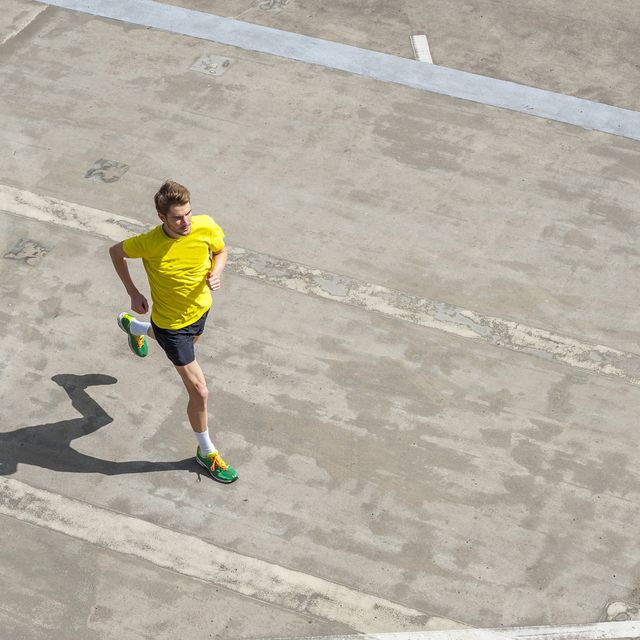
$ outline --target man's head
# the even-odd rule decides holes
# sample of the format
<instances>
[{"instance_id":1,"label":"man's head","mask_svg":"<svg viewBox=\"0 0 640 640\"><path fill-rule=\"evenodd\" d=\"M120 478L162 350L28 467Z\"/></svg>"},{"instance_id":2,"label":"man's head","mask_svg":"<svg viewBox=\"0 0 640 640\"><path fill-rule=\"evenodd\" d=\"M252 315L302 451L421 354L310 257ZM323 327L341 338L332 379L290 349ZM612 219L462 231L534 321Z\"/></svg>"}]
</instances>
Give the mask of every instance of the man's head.
<instances>
[{"instance_id":1,"label":"man's head","mask_svg":"<svg viewBox=\"0 0 640 640\"><path fill-rule=\"evenodd\" d=\"M187 188L176 182L168 179L161 187L154 197L156 209L159 217L163 223L163 227L168 236L175 238L188 235L191 229L191 213L190 194Z\"/></svg>"}]
</instances>

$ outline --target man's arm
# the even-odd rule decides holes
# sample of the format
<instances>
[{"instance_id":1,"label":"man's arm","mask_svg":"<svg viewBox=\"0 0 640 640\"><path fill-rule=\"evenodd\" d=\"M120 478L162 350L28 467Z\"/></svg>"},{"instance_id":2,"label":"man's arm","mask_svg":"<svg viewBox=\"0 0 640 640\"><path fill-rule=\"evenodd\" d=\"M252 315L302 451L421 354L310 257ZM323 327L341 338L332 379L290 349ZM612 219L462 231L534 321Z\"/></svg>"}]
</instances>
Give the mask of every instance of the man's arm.
<instances>
[{"instance_id":1,"label":"man's arm","mask_svg":"<svg viewBox=\"0 0 640 640\"><path fill-rule=\"evenodd\" d=\"M213 268L207 273L207 284L212 291L220 289L221 285L221 281L220 276L226 265L228 256L227 249L223 248L220 252L213 254L213 261L212 259Z\"/></svg>"},{"instance_id":2,"label":"man's arm","mask_svg":"<svg viewBox=\"0 0 640 640\"><path fill-rule=\"evenodd\" d=\"M130 275L126 261L127 257L123 249L123 243L121 242L110 247L109 252L114 267L117 274L124 286L131 299L131 309L137 313L147 313L149 309L148 301L143 294L142 295L133 282Z\"/></svg>"}]
</instances>

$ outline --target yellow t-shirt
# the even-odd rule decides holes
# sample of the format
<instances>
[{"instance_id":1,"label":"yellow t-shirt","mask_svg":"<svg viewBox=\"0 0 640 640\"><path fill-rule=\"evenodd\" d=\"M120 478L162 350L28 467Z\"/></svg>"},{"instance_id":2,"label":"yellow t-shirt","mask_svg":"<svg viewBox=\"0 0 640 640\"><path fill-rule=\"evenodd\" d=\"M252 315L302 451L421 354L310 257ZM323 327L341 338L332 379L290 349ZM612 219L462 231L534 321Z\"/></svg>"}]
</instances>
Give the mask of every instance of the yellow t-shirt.
<instances>
[{"instance_id":1,"label":"yellow t-shirt","mask_svg":"<svg viewBox=\"0 0 640 640\"><path fill-rule=\"evenodd\" d=\"M211 217L204 215L192 216L190 234L175 239L167 236L161 225L146 233L125 240L123 244L124 253L130 258L142 258L149 282L153 304L151 316L153 321L158 327L166 329L180 329L196 321L211 307L212 301L211 293L206 283L206 276L211 267L210 251L214 254L220 252L224 247L224 233Z\"/></svg>"}]
</instances>

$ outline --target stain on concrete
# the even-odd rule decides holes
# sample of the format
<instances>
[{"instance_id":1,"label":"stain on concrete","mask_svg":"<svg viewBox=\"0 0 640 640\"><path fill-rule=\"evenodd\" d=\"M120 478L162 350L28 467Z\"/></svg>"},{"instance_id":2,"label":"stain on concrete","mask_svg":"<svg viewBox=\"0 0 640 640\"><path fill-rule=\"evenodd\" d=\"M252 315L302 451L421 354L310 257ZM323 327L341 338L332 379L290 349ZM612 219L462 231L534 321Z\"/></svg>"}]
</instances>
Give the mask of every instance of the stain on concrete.
<instances>
[{"instance_id":1,"label":"stain on concrete","mask_svg":"<svg viewBox=\"0 0 640 640\"><path fill-rule=\"evenodd\" d=\"M480 430L480 432L483 442L489 446L504 449L509 449L511 445L511 440L512 436L510 432L494 428L485 428Z\"/></svg>"},{"instance_id":2,"label":"stain on concrete","mask_svg":"<svg viewBox=\"0 0 640 640\"><path fill-rule=\"evenodd\" d=\"M558 420L565 420L571 417L575 409L570 398L571 388L575 380L570 376L565 376L561 381L551 386L547 393L547 411L550 416Z\"/></svg>"},{"instance_id":3,"label":"stain on concrete","mask_svg":"<svg viewBox=\"0 0 640 640\"><path fill-rule=\"evenodd\" d=\"M511 451L514 462L518 463L533 476L539 476L550 482L560 482L563 478L563 469L559 469L553 462L553 452L548 452L538 443L521 434L515 434L514 439L514 444Z\"/></svg>"},{"instance_id":4,"label":"stain on concrete","mask_svg":"<svg viewBox=\"0 0 640 640\"><path fill-rule=\"evenodd\" d=\"M22 238L17 241L8 251L3 254L3 258L8 259L22 261L33 266L37 264L49 251L47 247L33 240Z\"/></svg>"},{"instance_id":5,"label":"stain on concrete","mask_svg":"<svg viewBox=\"0 0 640 640\"><path fill-rule=\"evenodd\" d=\"M637 217L637 212L624 207L621 203L609 200L596 199L588 203L587 209L587 213L600 219L602 223L612 227L618 231L625 234L634 233L640 224Z\"/></svg>"},{"instance_id":6,"label":"stain on concrete","mask_svg":"<svg viewBox=\"0 0 640 640\"><path fill-rule=\"evenodd\" d=\"M62 298L55 296L51 296L46 298L45 298L38 301L38 307L41 311L42 317L54 319L66 310L65 304Z\"/></svg>"},{"instance_id":7,"label":"stain on concrete","mask_svg":"<svg viewBox=\"0 0 640 640\"><path fill-rule=\"evenodd\" d=\"M563 244L577 247L586 251L593 249L596 245L595 239L576 229L572 229L565 232L563 238Z\"/></svg>"},{"instance_id":8,"label":"stain on concrete","mask_svg":"<svg viewBox=\"0 0 640 640\"><path fill-rule=\"evenodd\" d=\"M631 602L615 601L607 604L600 619L601 622L612 621L617 621L640 620L640 603Z\"/></svg>"},{"instance_id":9,"label":"stain on concrete","mask_svg":"<svg viewBox=\"0 0 640 640\"><path fill-rule=\"evenodd\" d=\"M89 623L107 623L114 618L114 614L113 610L107 607L100 605L95 605L92 609L88 619Z\"/></svg>"},{"instance_id":10,"label":"stain on concrete","mask_svg":"<svg viewBox=\"0 0 640 640\"><path fill-rule=\"evenodd\" d=\"M540 193L553 194L554 197L567 203L581 202L587 198L587 195L584 190L571 187L569 182L563 182L548 180L538 180L536 184Z\"/></svg>"},{"instance_id":11,"label":"stain on concrete","mask_svg":"<svg viewBox=\"0 0 640 640\"><path fill-rule=\"evenodd\" d=\"M527 275L533 275L537 273L537 267L531 264L523 262L510 260L499 260L498 264L502 265L514 271L519 273L523 273Z\"/></svg>"},{"instance_id":12,"label":"stain on concrete","mask_svg":"<svg viewBox=\"0 0 640 640\"><path fill-rule=\"evenodd\" d=\"M505 388L490 394L484 394L479 396L480 399L488 403L488 408L491 413L499 414L503 412L505 408L513 404L513 396L509 389Z\"/></svg>"},{"instance_id":13,"label":"stain on concrete","mask_svg":"<svg viewBox=\"0 0 640 640\"><path fill-rule=\"evenodd\" d=\"M84 176L87 179L93 180L105 183L112 183L116 182L122 178L129 168L127 164L112 160L104 159L99 159L89 167Z\"/></svg>"},{"instance_id":14,"label":"stain on concrete","mask_svg":"<svg viewBox=\"0 0 640 640\"><path fill-rule=\"evenodd\" d=\"M559 535L549 536L544 539L544 544L537 559L533 563L526 567L527 577L530 584L543 588L547 588L552 581L558 566L566 564L568 558L570 558L575 547L575 540L569 535L557 534Z\"/></svg>"},{"instance_id":15,"label":"stain on concrete","mask_svg":"<svg viewBox=\"0 0 640 640\"><path fill-rule=\"evenodd\" d=\"M525 432L528 437L538 442L545 443L552 441L556 437L562 434L563 430L562 422L557 422L540 419L532 418L529 421L532 426L525 429Z\"/></svg>"}]
</instances>

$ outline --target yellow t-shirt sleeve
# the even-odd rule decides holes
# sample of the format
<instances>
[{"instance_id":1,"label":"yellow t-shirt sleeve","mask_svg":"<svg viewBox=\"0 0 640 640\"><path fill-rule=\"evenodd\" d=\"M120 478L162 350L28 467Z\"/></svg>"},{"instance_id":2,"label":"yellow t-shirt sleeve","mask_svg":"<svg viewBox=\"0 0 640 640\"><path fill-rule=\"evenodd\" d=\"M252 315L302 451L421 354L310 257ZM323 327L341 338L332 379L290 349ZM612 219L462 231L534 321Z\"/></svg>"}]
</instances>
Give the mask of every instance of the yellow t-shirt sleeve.
<instances>
[{"instance_id":1,"label":"yellow t-shirt sleeve","mask_svg":"<svg viewBox=\"0 0 640 640\"><path fill-rule=\"evenodd\" d=\"M224 239L224 233L222 229L212 218L208 217L209 222L210 220L209 233L209 246L211 250L214 254L218 253L223 250L225 246Z\"/></svg>"},{"instance_id":2,"label":"yellow t-shirt sleeve","mask_svg":"<svg viewBox=\"0 0 640 640\"><path fill-rule=\"evenodd\" d=\"M149 242L148 239L148 233L147 233L129 238L124 241L122 247L124 252L128 258L136 259L137 258L144 258L148 251Z\"/></svg>"}]
</instances>

